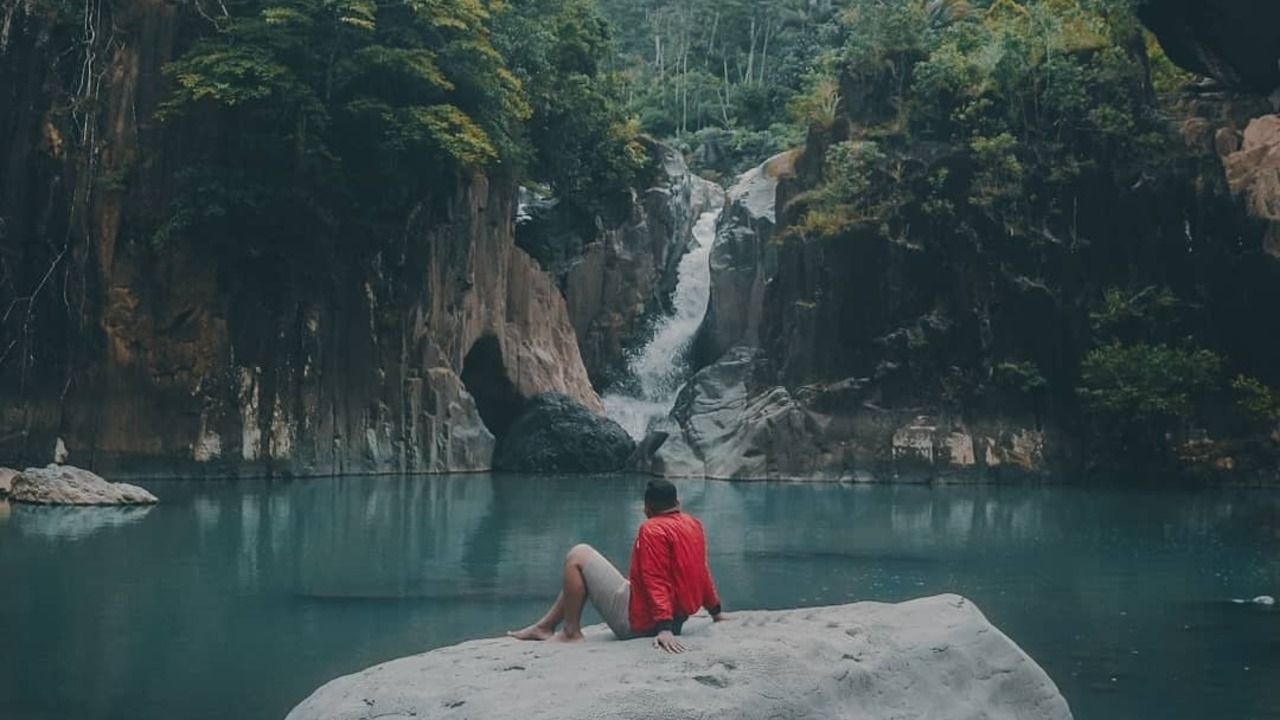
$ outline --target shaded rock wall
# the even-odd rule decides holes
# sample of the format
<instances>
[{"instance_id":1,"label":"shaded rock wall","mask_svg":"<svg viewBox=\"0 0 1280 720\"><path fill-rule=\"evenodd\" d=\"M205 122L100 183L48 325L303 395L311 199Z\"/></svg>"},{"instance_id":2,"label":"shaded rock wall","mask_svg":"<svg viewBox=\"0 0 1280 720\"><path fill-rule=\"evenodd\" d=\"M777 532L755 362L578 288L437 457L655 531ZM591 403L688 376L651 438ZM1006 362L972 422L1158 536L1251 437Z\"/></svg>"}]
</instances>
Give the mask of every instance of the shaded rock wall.
<instances>
[{"instance_id":1,"label":"shaded rock wall","mask_svg":"<svg viewBox=\"0 0 1280 720\"><path fill-rule=\"evenodd\" d=\"M1077 475L1088 458L1084 421L1072 391L1079 383L1079 361L1091 347L1091 314L1104 288L1167 287L1178 297L1205 310L1186 331L1245 371L1274 383L1280 325L1252 309L1280 302L1280 266L1265 253L1264 227L1245 213L1227 188L1218 155L1198 153L1201 138L1188 137L1187 160L1164 176L1121 187L1100 178L1071 190L1077 213L1072 227L1047 228L1044 238L976 236L926 226L903 237L865 229L837 237L817 239L786 238L779 252L779 270L764 308L765 349L784 387L845 388L833 405L852 442L869 446L852 464L861 468L872 458L879 477L957 479L967 477L998 479L1042 476L1051 470ZM896 427L890 436L868 420L888 414ZM1210 429L1219 438L1237 430L1228 423ZM1203 131L1218 135L1224 110ZM1032 366L1038 376L1030 385L1018 372ZM1209 112L1208 108L1187 108L1183 112ZM930 161L946 167L946 157Z\"/></svg>"},{"instance_id":2,"label":"shaded rock wall","mask_svg":"<svg viewBox=\"0 0 1280 720\"><path fill-rule=\"evenodd\" d=\"M845 447L839 442L831 443L822 428L822 418L805 410L786 388L771 383L768 362L759 349L737 344L716 362L698 371L682 390L669 417L653 425L639 452L642 471L670 477L707 477L723 479L814 479L841 480Z\"/></svg>"},{"instance_id":3,"label":"shaded rock wall","mask_svg":"<svg viewBox=\"0 0 1280 720\"><path fill-rule=\"evenodd\" d=\"M711 363L739 343L754 347L760 344L761 313L766 283L776 272L777 250L774 234L777 221L775 210L778 182L794 175L794 160L799 151L788 151L767 160L759 166L744 173L726 193L726 208L719 222L710 258L712 284L707 310L695 346L695 363L700 366Z\"/></svg>"},{"instance_id":4,"label":"shaded rock wall","mask_svg":"<svg viewBox=\"0 0 1280 720\"><path fill-rule=\"evenodd\" d=\"M771 363L762 350L739 344L714 363L699 371L682 391L669 417L657 423L638 449L639 470L668 477L707 477L720 479L867 482L887 481L964 483L985 480L1025 480L1043 478L1048 470L1045 454L1045 435L1030 419L1013 417L966 418L952 412L934 416L916 414L930 408L913 406L883 407L868 399L868 380L852 379L829 383L812 383L793 388L779 384Z\"/></svg>"},{"instance_id":5,"label":"shaded rock wall","mask_svg":"<svg viewBox=\"0 0 1280 720\"><path fill-rule=\"evenodd\" d=\"M518 412L520 401L543 391L562 391L595 411L603 410L584 370L561 294L553 281L514 244L515 182L500 176L459 177L451 196L427 198L383 235L342 236L332 263L313 269L306 258L234 258L180 237L159 248L150 239L169 205L169 178L184 165L184 146L221 138L214 118L160 127L152 118L169 89L160 68L187 43L192 21L176 6L152 0L94 0L93 36L86 42L78 29L54 23L17 0L7 0L0 12L0 135L5 161L0 180L0 456L6 463L43 464L61 442L70 461L105 472L306 473L480 470L488 467L494 438L481 419L486 412L499 423ZM479 408L463 377L477 388L503 388L508 395ZM65 102L80 93L85 101L68 114ZM90 85L82 83L84 62L91 64ZM467 372L467 357L482 359ZM479 342L487 352L469 355Z\"/></svg>"},{"instance_id":6,"label":"shaded rock wall","mask_svg":"<svg viewBox=\"0 0 1280 720\"><path fill-rule=\"evenodd\" d=\"M1265 95L1280 88L1280 6L1271 2L1255 0L1139 0L1139 14L1145 24L1156 33L1163 48L1171 59L1188 70L1215 78L1227 86Z\"/></svg>"}]
</instances>

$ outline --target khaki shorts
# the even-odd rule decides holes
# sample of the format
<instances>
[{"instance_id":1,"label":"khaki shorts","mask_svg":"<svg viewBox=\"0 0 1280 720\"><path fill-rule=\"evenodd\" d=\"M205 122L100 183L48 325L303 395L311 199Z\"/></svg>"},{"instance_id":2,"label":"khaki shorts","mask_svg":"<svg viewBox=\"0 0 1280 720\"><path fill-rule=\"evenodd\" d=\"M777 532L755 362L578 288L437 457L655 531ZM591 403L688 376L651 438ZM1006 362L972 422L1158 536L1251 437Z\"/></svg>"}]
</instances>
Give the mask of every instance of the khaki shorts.
<instances>
[{"instance_id":1,"label":"khaki shorts","mask_svg":"<svg viewBox=\"0 0 1280 720\"><path fill-rule=\"evenodd\" d=\"M588 598L601 617L618 639L624 640L634 637L629 624L630 582L602 555L592 548L588 558L583 562L582 571Z\"/></svg>"}]
</instances>

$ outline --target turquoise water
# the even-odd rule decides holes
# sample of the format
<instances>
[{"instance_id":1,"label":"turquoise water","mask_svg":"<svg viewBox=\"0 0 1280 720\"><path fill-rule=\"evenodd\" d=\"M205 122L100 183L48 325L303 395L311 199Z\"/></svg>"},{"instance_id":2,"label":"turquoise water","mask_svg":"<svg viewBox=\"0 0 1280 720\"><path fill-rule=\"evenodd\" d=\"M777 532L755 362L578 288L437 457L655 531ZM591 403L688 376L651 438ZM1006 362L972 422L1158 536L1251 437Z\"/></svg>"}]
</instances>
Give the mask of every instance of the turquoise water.
<instances>
[{"instance_id":1,"label":"turquoise water","mask_svg":"<svg viewBox=\"0 0 1280 720\"><path fill-rule=\"evenodd\" d=\"M0 718L7 720L119 718L278 719L325 680L389 659L528 624L554 594L560 556L573 542L590 541L624 569L632 534L642 518L638 499L643 477L530 478L477 475L426 478L347 478L328 480L150 483L164 503L149 510L45 508L0 504ZM701 515L708 529L712 566L727 608L771 608L906 598L947 591L965 594L1049 671L1081 720L1275 720L1280 717L1280 608L1233 604L1229 599L1280 594L1280 493L1251 491L1168 492L1054 488L946 488L689 482L679 485L687 508Z\"/></svg>"}]
</instances>

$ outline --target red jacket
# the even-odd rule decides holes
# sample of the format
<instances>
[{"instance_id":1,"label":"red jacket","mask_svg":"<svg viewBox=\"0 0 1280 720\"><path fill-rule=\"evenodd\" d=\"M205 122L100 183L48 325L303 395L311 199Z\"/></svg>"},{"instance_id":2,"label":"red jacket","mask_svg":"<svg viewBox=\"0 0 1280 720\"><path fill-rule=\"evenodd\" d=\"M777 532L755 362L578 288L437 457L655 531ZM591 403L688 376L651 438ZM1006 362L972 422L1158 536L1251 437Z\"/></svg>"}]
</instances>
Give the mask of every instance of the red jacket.
<instances>
[{"instance_id":1,"label":"red jacket","mask_svg":"<svg viewBox=\"0 0 1280 720\"><path fill-rule=\"evenodd\" d=\"M630 592L629 621L633 633L640 634L651 632L661 624L664 630L673 621L682 621L703 606L718 613L720 603L708 566L704 530L699 520L691 515L676 511L653 516L642 523L637 534L630 565Z\"/></svg>"}]
</instances>

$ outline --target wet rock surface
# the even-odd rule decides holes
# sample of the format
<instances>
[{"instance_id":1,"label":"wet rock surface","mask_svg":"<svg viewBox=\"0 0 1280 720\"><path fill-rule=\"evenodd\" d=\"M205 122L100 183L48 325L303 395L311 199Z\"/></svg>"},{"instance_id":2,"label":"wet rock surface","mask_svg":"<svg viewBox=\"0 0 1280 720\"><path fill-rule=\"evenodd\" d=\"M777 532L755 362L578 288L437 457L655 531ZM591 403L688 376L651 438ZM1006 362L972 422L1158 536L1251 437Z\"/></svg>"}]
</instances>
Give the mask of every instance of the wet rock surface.
<instances>
[{"instance_id":1,"label":"wet rock surface","mask_svg":"<svg viewBox=\"0 0 1280 720\"><path fill-rule=\"evenodd\" d=\"M1042 430L1007 422L991 421L971 426L951 417L941 419L875 407L866 381L851 378L837 383L803 385L794 392L769 381L773 374L762 350L737 345L717 362L698 372L681 393L669 417L655 425L638 449L640 470L664 476L754 480L969 482L1040 479L1049 473Z\"/></svg>"},{"instance_id":2,"label":"wet rock surface","mask_svg":"<svg viewBox=\"0 0 1280 720\"><path fill-rule=\"evenodd\" d=\"M614 421L594 413L568 396L557 393L544 393L533 398L499 441L494 453L492 465L495 470L535 473L572 473L607 472L624 469L636 445L624 429Z\"/></svg>"},{"instance_id":3,"label":"wet rock surface","mask_svg":"<svg viewBox=\"0 0 1280 720\"><path fill-rule=\"evenodd\" d=\"M666 476L702 476L725 479L819 479L831 473L830 479L839 479L841 463L832 461L824 445L826 440L813 416L803 410L785 388L760 385L758 376L766 365L760 351L740 345L729 351L722 359L698 372L681 392L668 419L655 426L641 446L642 470Z\"/></svg>"},{"instance_id":4,"label":"wet rock surface","mask_svg":"<svg viewBox=\"0 0 1280 720\"><path fill-rule=\"evenodd\" d=\"M773 157L742 175L726 195L726 208L718 226L710 258L712 285L706 314L695 346L696 364L700 366L715 361L735 345L759 346L761 317L766 283L777 271L777 246L773 237L777 220L775 210L777 188L781 179L793 176L796 151L789 151Z\"/></svg>"}]
</instances>

